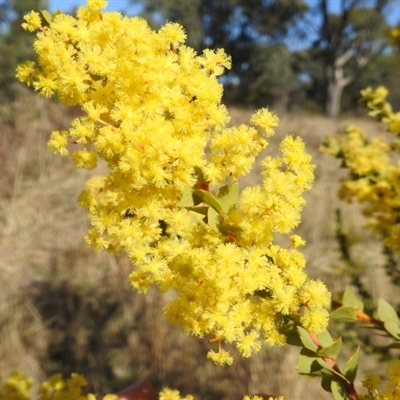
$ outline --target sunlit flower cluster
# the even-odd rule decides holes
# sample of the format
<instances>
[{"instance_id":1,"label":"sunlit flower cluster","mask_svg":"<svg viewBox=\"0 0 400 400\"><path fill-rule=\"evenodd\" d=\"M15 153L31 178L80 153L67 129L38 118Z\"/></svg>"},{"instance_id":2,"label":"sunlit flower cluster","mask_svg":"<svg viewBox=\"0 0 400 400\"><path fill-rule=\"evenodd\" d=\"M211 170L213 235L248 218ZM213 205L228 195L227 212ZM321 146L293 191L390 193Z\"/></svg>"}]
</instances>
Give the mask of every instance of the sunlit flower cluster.
<instances>
[{"instance_id":1,"label":"sunlit flower cluster","mask_svg":"<svg viewBox=\"0 0 400 400\"><path fill-rule=\"evenodd\" d=\"M304 270L305 258L296 248L305 242L295 234L288 237L287 248L274 244L274 234L289 234L297 227L304 204L303 192L311 188L314 167L301 139L290 136L284 137L280 146L281 156L264 158L261 184L239 191L238 178L249 173L258 154L267 147L267 141L279 119L267 109L258 110L251 119L249 126L228 127L229 113L221 103L222 87L217 78L230 64L230 58L221 50L206 50L200 55L184 44L187 35L179 24L169 23L156 32L141 18L126 18L115 12L101 12L107 2L100 0L89 0L87 5L79 8L76 17L59 13L37 25L36 14L28 14L24 28L38 31L34 45L38 60L26 62L18 68L17 77L44 96L57 95L66 105L81 105L83 115L72 120L70 129L53 132L48 144L53 153L70 156L78 168L95 169L99 159L105 160L109 173L90 181L77 201L88 209L91 225L85 240L96 250L124 251L135 265L129 281L141 292L146 292L151 285L157 285L162 292L172 291L177 295L164 310L169 319L180 325L186 333L208 338L219 347L207 355L218 364L232 364L232 356L220 346L224 342L234 343L244 358L258 351L262 345L279 346L285 343L284 327L293 322L292 315L297 314L305 328L319 334L327 325L330 294L323 283L310 281Z\"/></svg>"},{"instance_id":2,"label":"sunlit flower cluster","mask_svg":"<svg viewBox=\"0 0 400 400\"><path fill-rule=\"evenodd\" d=\"M368 138L362 130L355 126L349 126L345 129L343 134L327 138L324 145L325 150L334 156L343 160L343 166L349 169L349 176L342 181L340 197L349 202L356 198L363 206L363 214L368 217L368 226L383 237L384 244L399 253L400 249L400 226L399 222L400 210L400 163L399 159L400 149L398 138L400 131L400 112L393 112L391 106L387 101L388 90L382 86L374 90L369 87L361 92L363 102L369 110L369 115L376 118L385 124L390 135Z\"/></svg>"}]
</instances>

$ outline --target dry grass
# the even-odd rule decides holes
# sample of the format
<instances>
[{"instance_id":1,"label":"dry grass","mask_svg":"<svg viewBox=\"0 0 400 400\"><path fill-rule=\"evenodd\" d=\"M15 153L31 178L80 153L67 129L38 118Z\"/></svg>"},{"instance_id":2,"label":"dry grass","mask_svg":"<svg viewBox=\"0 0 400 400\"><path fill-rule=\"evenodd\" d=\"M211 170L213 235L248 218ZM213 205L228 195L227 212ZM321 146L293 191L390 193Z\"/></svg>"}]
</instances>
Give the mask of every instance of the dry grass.
<instances>
[{"instance_id":1,"label":"dry grass","mask_svg":"<svg viewBox=\"0 0 400 400\"><path fill-rule=\"evenodd\" d=\"M4 376L19 367L38 380L58 370L66 374L76 371L87 374L91 389L99 393L119 389L137 380L149 379L157 389L164 385L180 388L185 393L191 392L203 399L232 399L249 392L265 392L285 395L287 399L307 400L312 392L320 399L330 398L321 389L318 382L299 377L295 371L298 349L267 349L253 359L240 361L230 368L218 368L205 360L207 344L192 338L186 338L175 328L168 325L162 317L163 298L154 292L147 296L140 296L132 291L126 281L131 267L125 258L93 253L82 243L87 221L84 213L74 202L88 176L86 172L76 171L68 161L54 156L47 151L45 143L49 130L66 127L71 116L62 107L28 95L18 103L2 111L2 116L9 114L2 124L0 207L0 269L2 277L0 284L0 373ZM305 252L308 262L308 273L325 281L333 292L341 291L347 282L335 239L335 208L342 207L345 216L346 226L352 237L354 258L365 268L365 279L376 296L382 295L383 289L388 300L387 285L383 285L384 275L378 267L383 262L376 241L361 228L362 221L356 205L343 206L335 199L341 173L337 162L317 152L323 137L334 133L348 123L355 123L375 133L381 128L370 120L350 119L329 120L318 116L313 117L288 115L281 117L281 124L269 151L274 151L283 134L292 133L302 136L317 165L315 187L307 196L308 203L299 232L307 241ZM251 113L246 110L232 109L232 123L247 122ZM245 183L257 181L257 168Z\"/></svg>"}]
</instances>

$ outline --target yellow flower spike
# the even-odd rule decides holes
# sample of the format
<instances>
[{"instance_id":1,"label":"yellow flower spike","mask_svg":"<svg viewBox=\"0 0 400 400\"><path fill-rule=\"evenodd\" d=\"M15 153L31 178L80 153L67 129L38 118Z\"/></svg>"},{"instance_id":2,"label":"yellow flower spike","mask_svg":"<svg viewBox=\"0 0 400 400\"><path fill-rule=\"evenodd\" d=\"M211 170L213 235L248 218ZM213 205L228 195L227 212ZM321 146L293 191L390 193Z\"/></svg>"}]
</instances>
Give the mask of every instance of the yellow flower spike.
<instances>
[{"instance_id":1,"label":"yellow flower spike","mask_svg":"<svg viewBox=\"0 0 400 400\"><path fill-rule=\"evenodd\" d=\"M313 309L328 308L331 303L331 294L326 287L326 285L320 281L310 280L303 286L302 290L301 299L304 304L306 304L309 309Z\"/></svg>"},{"instance_id":2,"label":"yellow flower spike","mask_svg":"<svg viewBox=\"0 0 400 400\"><path fill-rule=\"evenodd\" d=\"M221 75L224 71L224 69L231 69L231 57L226 54L223 49L219 49L214 51L209 49L205 49L202 56L199 61L200 63L208 73L216 76Z\"/></svg>"},{"instance_id":3,"label":"yellow flower spike","mask_svg":"<svg viewBox=\"0 0 400 400\"><path fill-rule=\"evenodd\" d=\"M27 84L29 86L31 86L36 72L35 67L35 62L30 61L26 61L25 63L18 65L17 69L16 78L20 81Z\"/></svg>"},{"instance_id":4,"label":"yellow flower spike","mask_svg":"<svg viewBox=\"0 0 400 400\"><path fill-rule=\"evenodd\" d=\"M306 311L303 315L302 314L300 319L302 324L304 328L310 332L313 332L317 334L322 333L327 327L329 320L329 312L325 309L321 308L310 311Z\"/></svg>"},{"instance_id":5,"label":"yellow flower spike","mask_svg":"<svg viewBox=\"0 0 400 400\"><path fill-rule=\"evenodd\" d=\"M106 394L103 398L103 400L118 400L119 396L118 395L110 394ZM87 395L88 399L86 400L96 400L96 396L89 394Z\"/></svg>"},{"instance_id":6,"label":"yellow flower spike","mask_svg":"<svg viewBox=\"0 0 400 400\"><path fill-rule=\"evenodd\" d=\"M4 382L0 380L0 396L8 400L30 400L31 398L29 392L32 385L32 379L27 377L25 373L21 371L14 371Z\"/></svg>"},{"instance_id":7,"label":"yellow flower spike","mask_svg":"<svg viewBox=\"0 0 400 400\"><path fill-rule=\"evenodd\" d=\"M159 30L158 35L162 43L167 46L171 45L173 49L177 46L184 43L187 37L185 32L182 26L176 23L172 23L170 22L165 25Z\"/></svg>"},{"instance_id":8,"label":"yellow flower spike","mask_svg":"<svg viewBox=\"0 0 400 400\"><path fill-rule=\"evenodd\" d=\"M34 45L38 60L18 67L17 78L38 90L41 96L57 95L66 105L80 105L84 115L74 119L69 130L53 132L47 145L55 154L68 155L67 144L73 149L70 155L77 168L94 169L98 160L104 160L109 170L104 176L90 182L78 199L79 204L87 208L91 224L85 239L93 249L126 252L135 267L129 278L132 286L144 293L154 284L163 292L172 291L177 297L166 306L165 314L173 322L179 324L184 332L201 337L211 335L233 344L246 357L259 350L261 345L282 346L287 338L276 329L284 315L296 312L308 300L310 319L315 310L305 288L308 278L304 271L304 257L294 249L286 249L274 244L274 234L279 233L291 234L300 221L300 215L304 202L303 193L310 188L313 177L313 167L301 140L289 136L282 141L282 157L269 157L262 163L263 184L239 192L237 179L248 174L260 152L268 146L267 139L279 122L275 114L265 109L255 112L248 126L228 127L229 113L221 103L223 89L216 77L231 67L231 58L221 49L204 51L202 55L185 46L186 35L182 27L174 23L167 24L155 33L142 18L121 18L121 14L104 12L105 1L93 0L78 9L76 17L58 13L44 31L38 33ZM207 357L219 364L231 364L234 358L221 348L218 353L210 352ZM295 246L302 244L301 238L291 236Z\"/></svg>"},{"instance_id":9,"label":"yellow flower spike","mask_svg":"<svg viewBox=\"0 0 400 400\"><path fill-rule=\"evenodd\" d=\"M232 365L233 361L233 358L228 351L224 350L221 349L220 351L216 352L212 350L209 350L207 354L207 358L212 360L216 364L221 366L226 365Z\"/></svg>"},{"instance_id":10,"label":"yellow flower spike","mask_svg":"<svg viewBox=\"0 0 400 400\"><path fill-rule=\"evenodd\" d=\"M274 132L273 128L277 127L279 124L279 118L272 112L271 112L267 109L264 108L259 110L250 118L250 123L259 127L264 130L267 137L272 135L275 133Z\"/></svg>"},{"instance_id":11,"label":"yellow flower spike","mask_svg":"<svg viewBox=\"0 0 400 400\"><path fill-rule=\"evenodd\" d=\"M306 244L305 240L303 240L300 236L296 235L292 235L290 238L291 241L296 248L299 247L304 246Z\"/></svg>"},{"instance_id":12,"label":"yellow flower spike","mask_svg":"<svg viewBox=\"0 0 400 400\"><path fill-rule=\"evenodd\" d=\"M48 148L55 154L60 154L60 155L64 156L68 155L68 151L66 147L68 143L68 131L62 130L64 131L54 131L51 133L51 137L47 144Z\"/></svg>"},{"instance_id":13,"label":"yellow flower spike","mask_svg":"<svg viewBox=\"0 0 400 400\"><path fill-rule=\"evenodd\" d=\"M188 395L184 397L181 397L180 392L177 390L168 388L164 388L159 394L159 400L194 400L194 398L192 395Z\"/></svg>"},{"instance_id":14,"label":"yellow flower spike","mask_svg":"<svg viewBox=\"0 0 400 400\"><path fill-rule=\"evenodd\" d=\"M242 356L243 357L247 358L251 356L253 354L258 352L261 348L262 343L259 339L259 333L256 331L252 331L241 339L237 347Z\"/></svg>"},{"instance_id":15,"label":"yellow flower spike","mask_svg":"<svg viewBox=\"0 0 400 400\"><path fill-rule=\"evenodd\" d=\"M31 32L35 31L41 27L41 19L40 14L34 11L31 11L30 13L24 16L24 20L27 21L21 24L22 28Z\"/></svg>"},{"instance_id":16,"label":"yellow flower spike","mask_svg":"<svg viewBox=\"0 0 400 400\"><path fill-rule=\"evenodd\" d=\"M378 375L372 374L366 374L362 382L363 387L367 389L372 392L377 390L382 382L382 378Z\"/></svg>"}]
</instances>

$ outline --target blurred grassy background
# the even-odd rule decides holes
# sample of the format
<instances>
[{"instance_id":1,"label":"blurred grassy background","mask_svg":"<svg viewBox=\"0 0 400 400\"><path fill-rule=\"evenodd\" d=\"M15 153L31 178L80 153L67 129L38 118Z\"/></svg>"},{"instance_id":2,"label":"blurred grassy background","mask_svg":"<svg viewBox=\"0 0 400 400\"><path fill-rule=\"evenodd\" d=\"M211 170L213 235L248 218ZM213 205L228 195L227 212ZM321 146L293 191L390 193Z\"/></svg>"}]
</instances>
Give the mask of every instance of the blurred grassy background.
<instances>
[{"instance_id":1,"label":"blurred grassy background","mask_svg":"<svg viewBox=\"0 0 400 400\"><path fill-rule=\"evenodd\" d=\"M137 381L149 380L157 390L164 386L178 388L183 394L192 393L199 399L210 400L219 399L234 400L247 393L269 393L295 400L317 398L322 400L332 398L320 389L320 381L300 377L295 370L298 352L297 348L267 349L248 361L237 357L233 366L223 368L215 366L204 358L210 345L198 339L186 337L164 319L162 311L165 299L154 290L145 296L135 293L127 283L131 267L125 257L93 252L85 246L83 239L87 225L85 212L77 205L76 199L90 173L76 170L70 161L53 155L45 147L50 130L67 128L76 110L68 110L53 102L38 98L28 90L16 102L0 106L2 172L0 176L0 374L3 378L16 369L22 369L38 381L58 371L68 376L71 372L84 373L88 379L90 390L100 394L121 389ZM345 227L352 240L351 247L354 260L362 269L363 280L376 298L381 296L392 302L397 295L386 278L382 266L383 262L378 241L361 227L363 222L357 206L340 204L336 196L340 179L343 174L338 161L320 153L319 147L325 135L332 135L348 123L354 123L374 134L381 133L382 127L369 119L347 118L330 119L316 115L280 115L281 123L266 152L276 154L278 144L285 134L290 133L303 137L316 165L316 180L313 190L307 194L307 204L298 233L306 239L307 272L313 277L322 279L333 293L340 293L349 282L345 264L341 260L335 236L335 210L340 207L344 215ZM248 122L252 110L231 108L232 124ZM364 370L379 368L379 364L367 358L361 361ZM254 183L259 179L256 167L251 176L243 180L243 185Z\"/></svg>"}]
</instances>

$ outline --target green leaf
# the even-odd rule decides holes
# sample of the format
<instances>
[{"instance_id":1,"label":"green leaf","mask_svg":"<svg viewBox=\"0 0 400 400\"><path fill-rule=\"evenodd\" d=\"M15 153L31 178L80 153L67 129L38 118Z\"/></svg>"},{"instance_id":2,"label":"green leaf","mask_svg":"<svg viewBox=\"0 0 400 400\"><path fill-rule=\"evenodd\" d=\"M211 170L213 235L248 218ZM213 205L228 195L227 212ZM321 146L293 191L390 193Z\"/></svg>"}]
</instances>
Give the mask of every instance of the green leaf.
<instances>
[{"instance_id":1,"label":"green leaf","mask_svg":"<svg viewBox=\"0 0 400 400\"><path fill-rule=\"evenodd\" d=\"M219 227L219 231L224 235L228 235L232 233L239 235L242 233L243 229L237 226L227 224L223 221L221 219L221 223Z\"/></svg>"},{"instance_id":2,"label":"green leaf","mask_svg":"<svg viewBox=\"0 0 400 400\"><path fill-rule=\"evenodd\" d=\"M329 330L326 330L321 333L317 335L319 340L322 347L327 347L333 344L333 340L331 336L328 331Z\"/></svg>"},{"instance_id":3,"label":"green leaf","mask_svg":"<svg viewBox=\"0 0 400 400\"><path fill-rule=\"evenodd\" d=\"M211 207L218 213L222 213L223 211L221 204L218 201L210 192L205 190L199 189L194 189L193 194L197 197L203 202L207 204Z\"/></svg>"},{"instance_id":4,"label":"green leaf","mask_svg":"<svg viewBox=\"0 0 400 400\"><path fill-rule=\"evenodd\" d=\"M207 206L194 206L192 207L187 207L186 206L187 210L192 211L199 214L203 215L204 217L205 222L207 222L208 214L209 207Z\"/></svg>"},{"instance_id":5,"label":"green leaf","mask_svg":"<svg viewBox=\"0 0 400 400\"><path fill-rule=\"evenodd\" d=\"M340 337L330 345L322 348L317 351L317 355L332 358L336 358L339 353L340 353L342 346L342 338Z\"/></svg>"},{"instance_id":6,"label":"green leaf","mask_svg":"<svg viewBox=\"0 0 400 400\"><path fill-rule=\"evenodd\" d=\"M377 314L378 319L384 323L384 326L388 333L392 335L395 339L400 339L400 335L399 318L394 308L388 303L384 299L380 299L378 303Z\"/></svg>"},{"instance_id":7,"label":"green leaf","mask_svg":"<svg viewBox=\"0 0 400 400\"><path fill-rule=\"evenodd\" d=\"M322 358L318 358L317 360L321 367L322 367L327 370L333 374L341 377L345 379L345 378L342 374L337 371L323 359Z\"/></svg>"},{"instance_id":8,"label":"green leaf","mask_svg":"<svg viewBox=\"0 0 400 400\"><path fill-rule=\"evenodd\" d=\"M385 322L394 321L398 323L399 319L397 314L394 308L388 303L384 300L380 299L378 303L377 314L379 320L383 322Z\"/></svg>"},{"instance_id":9,"label":"green leaf","mask_svg":"<svg viewBox=\"0 0 400 400\"><path fill-rule=\"evenodd\" d=\"M363 302L359 299L349 287L346 287L345 291L342 298L342 302L343 306L348 306L353 308L354 309L363 311L364 310L364 306Z\"/></svg>"},{"instance_id":10,"label":"green leaf","mask_svg":"<svg viewBox=\"0 0 400 400\"><path fill-rule=\"evenodd\" d=\"M334 378L332 375L323 375L322 379L321 380L321 387L326 391L332 393L331 384Z\"/></svg>"},{"instance_id":11,"label":"green leaf","mask_svg":"<svg viewBox=\"0 0 400 400\"><path fill-rule=\"evenodd\" d=\"M221 225L222 220L220 215L212 208L207 206L208 212L207 222L210 227L211 227L216 231L218 231Z\"/></svg>"},{"instance_id":12,"label":"green leaf","mask_svg":"<svg viewBox=\"0 0 400 400\"><path fill-rule=\"evenodd\" d=\"M216 197L221 205L224 213L228 213L232 208L236 208L237 203L239 198L239 183L236 183L223 186L216 192Z\"/></svg>"},{"instance_id":13,"label":"green leaf","mask_svg":"<svg viewBox=\"0 0 400 400\"><path fill-rule=\"evenodd\" d=\"M354 382L357 372L359 358L360 348L359 346L353 355L352 355L346 363L343 370L343 373L347 380L351 382Z\"/></svg>"},{"instance_id":14,"label":"green leaf","mask_svg":"<svg viewBox=\"0 0 400 400\"><path fill-rule=\"evenodd\" d=\"M208 184L208 183L204 176L202 169L198 167L195 167L194 170L196 177L198 182L209 185Z\"/></svg>"},{"instance_id":15,"label":"green leaf","mask_svg":"<svg viewBox=\"0 0 400 400\"><path fill-rule=\"evenodd\" d=\"M314 343L309 334L305 329L300 326L298 326L297 329L299 333L300 338L305 348L309 350L315 352L313 353L317 352L318 348L318 346Z\"/></svg>"},{"instance_id":16,"label":"green leaf","mask_svg":"<svg viewBox=\"0 0 400 400\"><path fill-rule=\"evenodd\" d=\"M335 310L331 313L330 318L333 320L344 322L356 322L357 320L356 311L353 307L349 306L341 306Z\"/></svg>"},{"instance_id":17,"label":"green leaf","mask_svg":"<svg viewBox=\"0 0 400 400\"><path fill-rule=\"evenodd\" d=\"M271 297L271 291L267 289L264 289L260 290L256 290L254 293L254 295L260 297L264 299L270 299Z\"/></svg>"},{"instance_id":18,"label":"green leaf","mask_svg":"<svg viewBox=\"0 0 400 400\"><path fill-rule=\"evenodd\" d=\"M50 26L50 25L52 21L52 15L46 10L42 10L40 11L43 17L45 23L43 24L46 26Z\"/></svg>"},{"instance_id":19,"label":"green leaf","mask_svg":"<svg viewBox=\"0 0 400 400\"><path fill-rule=\"evenodd\" d=\"M334 400L351 400L351 399L345 389L341 383L334 380L331 383L331 387L332 393Z\"/></svg>"},{"instance_id":20,"label":"green leaf","mask_svg":"<svg viewBox=\"0 0 400 400\"><path fill-rule=\"evenodd\" d=\"M293 346L303 347L303 345L300 338L299 333L295 324L286 324L280 331L280 333L283 333L286 337L286 343Z\"/></svg>"},{"instance_id":21,"label":"green leaf","mask_svg":"<svg viewBox=\"0 0 400 400\"><path fill-rule=\"evenodd\" d=\"M388 322L384 322L384 326L387 332L391 335L396 339L399 340L400 338L400 330L399 326L398 321L386 321Z\"/></svg>"},{"instance_id":22,"label":"green leaf","mask_svg":"<svg viewBox=\"0 0 400 400\"><path fill-rule=\"evenodd\" d=\"M182 193L178 206L187 207L192 207L196 204L194 204L193 195L193 189L191 186L187 186L182 192Z\"/></svg>"},{"instance_id":23,"label":"green leaf","mask_svg":"<svg viewBox=\"0 0 400 400\"><path fill-rule=\"evenodd\" d=\"M297 371L301 374L306 375L312 375L321 370L322 369L318 362L318 357L315 356L315 353L307 349L303 348L302 349L300 353L298 362L296 366Z\"/></svg>"}]
</instances>

